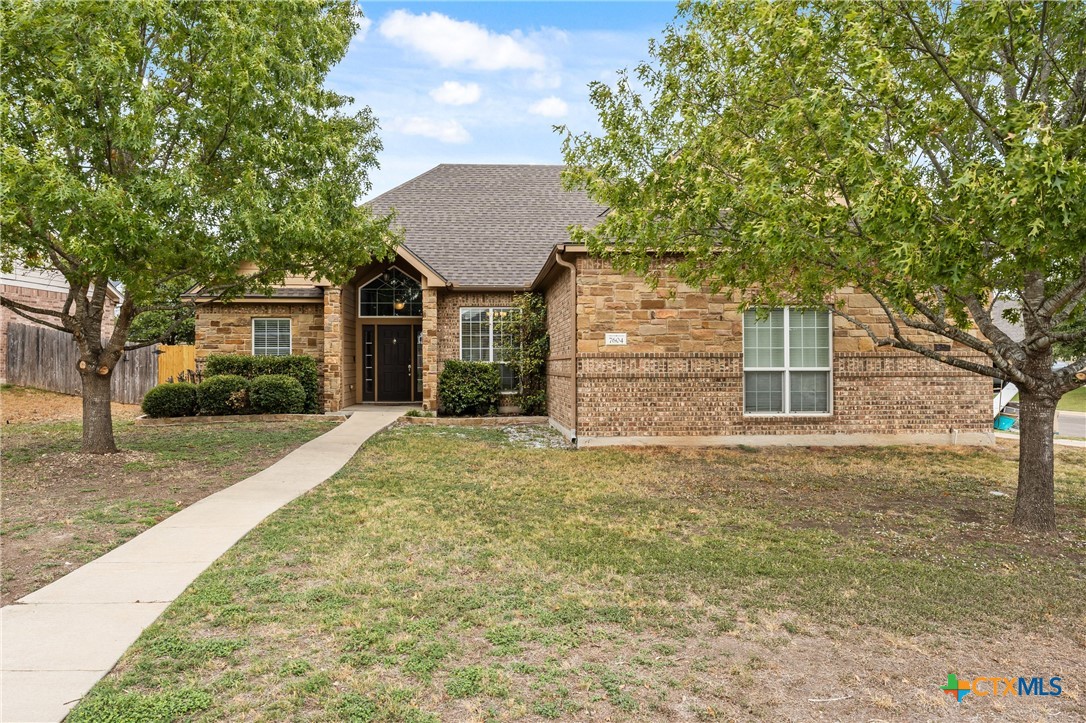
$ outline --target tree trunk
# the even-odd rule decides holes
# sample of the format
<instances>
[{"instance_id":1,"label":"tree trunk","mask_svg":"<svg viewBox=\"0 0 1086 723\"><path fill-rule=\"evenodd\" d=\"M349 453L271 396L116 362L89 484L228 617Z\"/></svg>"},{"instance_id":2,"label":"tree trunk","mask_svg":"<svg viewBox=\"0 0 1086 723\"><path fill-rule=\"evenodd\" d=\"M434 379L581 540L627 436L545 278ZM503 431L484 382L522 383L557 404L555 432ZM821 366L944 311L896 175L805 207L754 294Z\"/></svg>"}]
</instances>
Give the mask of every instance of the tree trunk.
<instances>
[{"instance_id":1,"label":"tree trunk","mask_svg":"<svg viewBox=\"0 0 1086 723\"><path fill-rule=\"evenodd\" d=\"M1020 433L1019 474L1013 525L1027 530L1039 532L1056 532L1054 501L1054 418L1057 400L1047 395L1024 391L1020 391Z\"/></svg>"},{"instance_id":2,"label":"tree trunk","mask_svg":"<svg viewBox=\"0 0 1086 723\"><path fill-rule=\"evenodd\" d=\"M99 369L88 365L86 369L81 370L82 383L83 423L82 452L93 454L108 454L118 452L113 433L111 411L111 381L113 370L109 369L106 374L100 374Z\"/></svg>"}]
</instances>

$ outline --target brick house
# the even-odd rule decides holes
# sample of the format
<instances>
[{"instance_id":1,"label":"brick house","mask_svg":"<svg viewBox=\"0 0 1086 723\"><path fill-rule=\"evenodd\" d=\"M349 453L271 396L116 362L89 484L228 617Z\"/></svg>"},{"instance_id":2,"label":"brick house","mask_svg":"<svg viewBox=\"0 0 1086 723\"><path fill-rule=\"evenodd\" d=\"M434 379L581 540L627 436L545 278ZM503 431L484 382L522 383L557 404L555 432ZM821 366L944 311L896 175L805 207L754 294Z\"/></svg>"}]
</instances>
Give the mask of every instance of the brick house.
<instances>
[{"instance_id":1,"label":"brick house","mask_svg":"<svg viewBox=\"0 0 1086 723\"><path fill-rule=\"evenodd\" d=\"M54 311L62 311L67 299L69 286L63 275L55 271L34 269L17 266L10 272L0 274L0 296L22 304ZM10 324L22 324L36 326L32 321L6 307L0 306L0 382L7 382L8 329ZM107 289L102 326L103 334L111 334L114 326L114 311L120 300L120 293L111 284Z\"/></svg>"},{"instance_id":2,"label":"brick house","mask_svg":"<svg viewBox=\"0 0 1086 723\"><path fill-rule=\"evenodd\" d=\"M596 224L605 211L582 194L562 191L559 166L487 165L441 165L369 202L377 213L394 209L405 236L395 261L360 268L344 287L292 277L270 296L249 296L229 303L201 302L196 315L197 360L212 353L311 354L320 361L325 410L367 403L418 402L426 409L438 409L438 373L449 358L500 363L500 341L514 294L531 290L545 295L551 351L548 361L548 412L552 425L581 446L611 444L769 444L990 443L991 387L987 379L901 351L875 348L863 331L825 312L788 308L772 310L767 316L739 313L738 295L691 288L665 275L656 289L634 273L623 273L569 242L569 226ZM845 287L833 302L877 326L879 322L875 300Z\"/></svg>"}]
</instances>

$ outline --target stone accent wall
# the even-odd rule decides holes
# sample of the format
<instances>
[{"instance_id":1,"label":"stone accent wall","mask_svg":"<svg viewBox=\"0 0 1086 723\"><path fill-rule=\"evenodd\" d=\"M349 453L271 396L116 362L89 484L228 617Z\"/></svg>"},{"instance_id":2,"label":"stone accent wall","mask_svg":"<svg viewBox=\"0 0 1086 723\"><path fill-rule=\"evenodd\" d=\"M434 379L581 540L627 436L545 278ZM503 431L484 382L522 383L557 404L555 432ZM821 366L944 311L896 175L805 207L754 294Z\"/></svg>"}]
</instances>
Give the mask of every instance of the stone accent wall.
<instances>
[{"instance_id":1,"label":"stone accent wall","mask_svg":"<svg viewBox=\"0 0 1086 723\"><path fill-rule=\"evenodd\" d=\"M435 288L423 288L422 295L423 367L423 406L425 410L436 411L438 407L437 383L438 375L438 299L439 291Z\"/></svg>"},{"instance_id":2,"label":"stone accent wall","mask_svg":"<svg viewBox=\"0 0 1086 723\"><path fill-rule=\"evenodd\" d=\"M558 266L554 278L546 289L545 294L547 309L547 329L550 349L547 364L547 409L549 417L566 430L575 431L574 408L574 378L573 343L572 338L574 318L571 271Z\"/></svg>"},{"instance_id":3,"label":"stone accent wall","mask_svg":"<svg viewBox=\"0 0 1086 723\"><path fill-rule=\"evenodd\" d=\"M252 354L252 318L291 318L292 350L293 354L306 354L317 358L320 389L327 391L325 384L324 306L320 303L297 303L269 301L265 303L240 302L236 303L206 303L197 305L195 327L196 364L201 369L209 354ZM322 402L328 400L322 393Z\"/></svg>"},{"instance_id":4,"label":"stone accent wall","mask_svg":"<svg viewBox=\"0 0 1086 723\"><path fill-rule=\"evenodd\" d=\"M578 263L577 330L577 436L581 441L612 437L771 437L783 435L910 435L918 439L951 441L963 433L975 440L990 436L991 386L989 379L905 352L875 346L865 332L848 321L835 316L833 339L832 414L817 416L744 416L743 411L742 324L738 293L712 293L684 285L665 275L655 289L637 275L617 272L606 261L579 257ZM886 324L874 299L846 287L838 293L835 304L883 332ZM626 332L627 346L606 346L603 339L608 332ZM976 358L975 354L959 346L953 353ZM935 337L916 335L918 341L933 342Z\"/></svg>"},{"instance_id":5,"label":"stone accent wall","mask_svg":"<svg viewBox=\"0 0 1086 723\"><path fill-rule=\"evenodd\" d=\"M713 293L691 287L663 273L659 285L654 289L637 274L617 272L606 260L580 257L576 261L578 269L578 353L622 352L627 353L741 353L743 321L739 309L741 298L738 292ZM842 311L868 324L880 335L889 335L889 327L876 300L849 287L840 289L833 301ZM866 332L841 316L834 316L834 352L854 352L875 351L875 345ZM628 344L623 347L608 347L603 342L607 332L626 332ZM912 332L910 338L922 343L947 343L946 339L922 332Z\"/></svg>"},{"instance_id":6,"label":"stone accent wall","mask_svg":"<svg viewBox=\"0 0 1086 723\"><path fill-rule=\"evenodd\" d=\"M337 411L342 407L344 383L343 357L344 353L343 338L342 289L328 287L324 289L323 320L323 379L322 394L324 411Z\"/></svg>"},{"instance_id":7,"label":"stone accent wall","mask_svg":"<svg viewBox=\"0 0 1086 723\"><path fill-rule=\"evenodd\" d=\"M55 311L63 310L67 297L67 292L46 290L3 283L0 287L0 295L16 302ZM6 381L7 325L12 324L38 325L7 308L0 306L0 382ZM103 338L112 334L115 323L115 302L107 296L104 303L102 327Z\"/></svg>"},{"instance_id":8,"label":"stone accent wall","mask_svg":"<svg viewBox=\"0 0 1086 723\"><path fill-rule=\"evenodd\" d=\"M437 385L437 379L446 360L460 358L460 309L467 307L491 307L512 305L514 292L463 292L443 289L436 292L436 344L427 343L424 352L424 368L428 363L426 359L428 353L433 355L433 368L432 375L427 368L428 377L433 376L432 394L431 388L424 383L424 399L435 406L426 406L427 409L435 409L439 403ZM424 332L426 327L427 302L424 290ZM427 342L432 338L424 335Z\"/></svg>"},{"instance_id":9,"label":"stone accent wall","mask_svg":"<svg viewBox=\"0 0 1086 723\"><path fill-rule=\"evenodd\" d=\"M324 350L324 335L323 306L319 303L284 303L276 302L258 303L208 303L198 305L196 315L196 361L199 365L211 354L252 354L252 318L291 318L292 350L293 354L307 354L323 362Z\"/></svg>"}]
</instances>

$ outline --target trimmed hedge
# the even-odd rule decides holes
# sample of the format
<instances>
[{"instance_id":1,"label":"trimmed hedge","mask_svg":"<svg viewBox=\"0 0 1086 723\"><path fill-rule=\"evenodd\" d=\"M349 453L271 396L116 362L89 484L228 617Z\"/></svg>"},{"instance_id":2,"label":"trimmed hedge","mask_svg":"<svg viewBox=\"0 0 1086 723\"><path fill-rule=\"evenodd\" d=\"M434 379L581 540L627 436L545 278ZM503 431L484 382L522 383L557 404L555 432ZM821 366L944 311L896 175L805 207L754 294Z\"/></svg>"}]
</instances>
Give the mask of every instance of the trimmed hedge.
<instances>
[{"instance_id":1,"label":"trimmed hedge","mask_svg":"<svg viewBox=\"0 0 1086 723\"><path fill-rule=\"evenodd\" d=\"M315 358L305 355L275 356L258 356L238 354L223 355L215 354L208 356L204 371L207 376L222 375L236 375L248 379L268 375L285 375L296 379L301 385L305 394L305 413L315 414L320 412L320 395L317 363Z\"/></svg>"},{"instance_id":2,"label":"trimmed hedge","mask_svg":"<svg viewBox=\"0 0 1086 723\"><path fill-rule=\"evenodd\" d=\"M251 380L249 388L249 399L252 410L257 413L276 414L298 414L303 412L305 408L306 398L305 392L301 385L295 378L285 375L262 375Z\"/></svg>"},{"instance_id":3,"label":"trimmed hedge","mask_svg":"<svg viewBox=\"0 0 1086 723\"><path fill-rule=\"evenodd\" d=\"M147 392L142 401L142 411L150 417L184 417L196 415L198 409L197 392L197 385L186 382L160 384Z\"/></svg>"},{"instance_id":4,"label":"trimmed hedge","mask_svg":"<svg viewBox=\"0 0 1086 723\"><path fill-rule=\"evenodd\" d=\"M445 362L438 381L439 395L442 411L455 416L495 413L499 403L501 387L501 373L499 365L483 362L471 362L450 360Z\"/></svg>"},{"instance_id":5,"label":"trimmed hedge","mask_svg":"<svg viewBox=\"0 0 1086 723\"><path fill-rule=\"evenodd\" d=\"M248 411L248 381L241 376L225 374L208 377L197 386L197 400L200 414L209 416L243 414Z\"/></svg>"}]
</instances>

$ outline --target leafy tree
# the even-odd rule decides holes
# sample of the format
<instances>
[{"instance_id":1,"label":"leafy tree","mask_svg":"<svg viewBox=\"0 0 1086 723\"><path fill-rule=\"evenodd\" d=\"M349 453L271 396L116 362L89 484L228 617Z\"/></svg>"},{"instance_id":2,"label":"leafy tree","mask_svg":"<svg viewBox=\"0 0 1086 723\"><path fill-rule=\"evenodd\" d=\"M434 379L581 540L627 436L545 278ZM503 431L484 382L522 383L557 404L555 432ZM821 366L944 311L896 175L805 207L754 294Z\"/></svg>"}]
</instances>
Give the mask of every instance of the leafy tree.
<instances>
[{"instance_id":1,"label":"leafy tree","mask_svg":"<svg viewBox=\"0 0 1086 723\"><path fill-rule=\"evenodd\" d=\"M5 238L0 263L59 270L71 287L61 312L2 299L3 304L17 313L73 335L79 349L83 391L83 450L96 453L115 452L109 401L111 374L125 350L151 341L128 342L136 317L163 308L160 291L185 278L230 298L248 290L266 290L289 273L338 279L388 250L388 218L374 219L358 204L380 147L370 109L352 109L353 100L323 87L328 70L342 58L359 24L359 8L348 0L241 2L134 0L130 2L47 2L3 0L0 31L2 146L0 150L0 231ZM102 335L102 311L107 279L120 283L125 292L111 336ZM238 273L243 260L258 265L252 277Z\"/></svg>"},{"instance_id":2,"label":"leafy tree","mask_svg":"<svg viewBox=\"0 0 1086 723\"><path fill-rule=\"evenodd\" d=\"M152 344L156 343L175 344L195 344L195 305L182 297L194 285L190 280L182 278L171 282L167 288L161 289L157 298L151 304L160 308L144 312L134 318L129 329L128 340L130 344Z\"/></svg>"},{"instance_id":3,"label":"leafy tree","mask_svg":"<svg viewBox=\"0 0 1086 723\"><path fill-rule=\"evenodd\" d=\"M745 289L749 304L825 304L840 287L855 286L876 298L886 324L859 324L878 345L905 349L956 367L1015 383L1021 390L1021 456L1014 524L1034 530L1055 530L1052 429L1056 401L1082 382L1086 356L1054 372L1052 347L1086 338L1086 124L1086 3L937 1L929 2L763 2L683 3L675 23L650 48L651 60L611 86L595 83L590 90L602 124L601 134L564 135L569 186L581 187L612 210L602 224L577 236L621 265L651 276L662 258L666 269L690 283ZM1017 343L997 328L989 305L997 291L1013 298L1021 309L1025 338ZM930 334L953 343L952 352L937 351Z\"/></svg>"}]
</instances>

